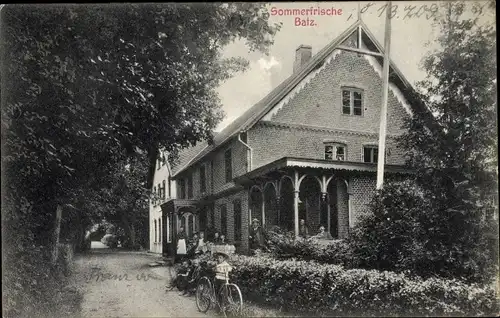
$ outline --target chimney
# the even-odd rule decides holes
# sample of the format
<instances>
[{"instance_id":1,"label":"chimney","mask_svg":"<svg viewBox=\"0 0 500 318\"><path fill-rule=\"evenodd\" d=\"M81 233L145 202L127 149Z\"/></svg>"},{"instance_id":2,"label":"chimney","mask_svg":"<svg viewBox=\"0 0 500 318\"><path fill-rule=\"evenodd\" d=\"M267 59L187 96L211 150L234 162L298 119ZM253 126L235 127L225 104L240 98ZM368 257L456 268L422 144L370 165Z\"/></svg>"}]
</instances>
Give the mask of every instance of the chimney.
<instances>
[{"instance_id":1,"label":"chimney","mask_svg":"<svg viewBox=\"0 0 500 318\"><path fill-rule=\"evenodd\" d=\"M305 45L301 44L296 50L295 59L293 70L293 73L299 72L301 68L311 59L312 55L312 47L309 45Z\"/></svg>"}]
</instances>

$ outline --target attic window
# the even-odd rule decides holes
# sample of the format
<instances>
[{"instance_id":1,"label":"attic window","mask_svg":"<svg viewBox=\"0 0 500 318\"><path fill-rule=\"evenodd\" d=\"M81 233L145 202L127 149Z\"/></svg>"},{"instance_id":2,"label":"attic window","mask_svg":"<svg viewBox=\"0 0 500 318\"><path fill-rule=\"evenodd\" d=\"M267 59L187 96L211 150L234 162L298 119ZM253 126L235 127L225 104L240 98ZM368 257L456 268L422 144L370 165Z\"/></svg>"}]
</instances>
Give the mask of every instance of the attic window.
<instances>
[{"instance_id":1,"label":"attic window","mask_svg":"<svg viewBox=\"0 0 500 318\"><path fill-rule=\"evenodd\" d=\"M325 158L326 160L330 160L345 161L346 157L346 146L345 144L337 143L325 143Z\"/></svg>"},{"instance_id":2,"label":"attic window","mask_svg":"<svg viewBox=\"0 0 500 318\"><path fill-rule=\"evenodd\" d=\"M342 112L344 115L348 115L363 116L363 91L362 89L347 87L342 87Z\"/></svg>"}]
</instances>

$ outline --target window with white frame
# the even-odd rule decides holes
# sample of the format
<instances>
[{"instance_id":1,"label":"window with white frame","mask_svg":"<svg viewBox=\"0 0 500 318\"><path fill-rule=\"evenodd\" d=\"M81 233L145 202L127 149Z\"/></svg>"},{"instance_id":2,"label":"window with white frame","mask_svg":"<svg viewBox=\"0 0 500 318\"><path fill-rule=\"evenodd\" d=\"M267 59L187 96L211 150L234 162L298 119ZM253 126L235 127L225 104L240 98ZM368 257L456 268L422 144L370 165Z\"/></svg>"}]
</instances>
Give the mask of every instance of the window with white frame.
<instances>
[{"instance_id":1,"label":"window with white frame","mask_svg":"<svg viewBox=\"0 0 500 318\"><path fill-rule=\"evenodd\" d=\"M161 216L158 221L158 228L159 228L158 232L159 232L158 240L161 244L162 240L162 221Z\"/></svg>"},{"instance_id":2,"label":"window with white frame","mask_svg":"<svg viewBox=\"0 0 500 318\"><path fill-rule=\"evenodd\" d=\"M363 116L363 101L364 93L362 89L355 88L351 87L342 87L342 113L346 115L350 115Z\"/></svg>"},{"instance_id":3,"label":"window with white frame","mask_svg":"<svg viewBox=\"0 0 500 318\"><path fill-rule=\"evenodd\" d=\"M163 180L162 183L162 200L165 200L166 198L166 180Z\"/></svg>"},{"instance_id":4,"label":"window with white frame","mask_svg":"<svg viewBox=\"0 0 500 318\"><path fill-rule=\"evenodd\" d=\"M170 219L167 215L167 223L166 227L167 233L167 241L169 244L172 240L172 232L170 223Z\"/></svg>"},{"instance_id":5,"label":"window with white frame","mask_svg":"<svg viewBox=\"0 0 500 318\"><path fill-rule=\"evenodd\" d=\"M196 223L196 218L194 214L190 212L185 212L178 220L177 230L179 231L180 227L184 227L185 231L187 237L191 237L194 233L196 233L197 228Z\"/></svg>"},{"instance_id":6,"label":"window with white frame","mask_svg":"<svg viewBox=\"0 0 500 318\"><path fill-rule=\"evenodd\" d=\"M172 181L170 175L168 178L168 197L171 198L172 194Z\"/></svg>"},{"instance_id":7,"label":"window with white frame","mask_svg":"<svg viewBox=\"0 0 500 318\"><path fill-rule=\"evenodd\" d=\"M363 149L363 161L366 163L377 163L378 161L378 147L376 146L364 146Z\"/></svg>"},{"instance_id":8,"label":"window with white frame","mask_svg":"<svg viewBox=\"0 0 500 318\"><path fill-rule=\"evenodd\" d=\"M154 243L158 242L157 241L157 222L155 218L154 223Z\"/></svg>"},{"instance_id":9,"label":"window with white frame","mask_svg":"<svg viewBox=\"0 0 500 318\"><path fill-rule=\"evenodd\" d=\"M326 160L330 160L345 161L347 156L346 155L346 145L341 143L325 143L325 158Z\"/></svg>"}]
</instances>

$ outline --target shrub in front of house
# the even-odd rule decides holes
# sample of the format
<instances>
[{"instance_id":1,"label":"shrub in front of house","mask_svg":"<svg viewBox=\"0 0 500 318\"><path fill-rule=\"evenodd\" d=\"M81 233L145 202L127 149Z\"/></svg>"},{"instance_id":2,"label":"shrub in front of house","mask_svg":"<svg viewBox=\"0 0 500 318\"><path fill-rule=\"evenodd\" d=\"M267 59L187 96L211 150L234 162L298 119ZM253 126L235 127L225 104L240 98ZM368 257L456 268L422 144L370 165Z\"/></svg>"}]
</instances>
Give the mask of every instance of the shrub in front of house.
<instances>
[{"instance_id":1,"label":"shrub in front of house","mask_svg":"<svg viewBox=\"0 0 500 318\"><path fill-rule=\"evenodd\" d=\"M293 235L287 235L271 230L269 236L271 249L275 258L282 259L294 257L300 260L314 260L322 263L342 265L347 268L358 268L384 270L396 272L405 272L409 274L426 278L435 276L460 279L465 281L482 283L489 282L498 270L498 224L479 222L480 208L456 211L442 210L436 203L432 193L426 193L415 186L414 182L408 180L403 182L387 183L382 191L378 192L372 203L372 212L360 218L359 222L351 231L348 240L334 241L327 245L323 245L313 240L295 239Z\"/></svg>"},{"instance_id":2,"label":"shrub in front of house","mask_svg":"<svg viewBox=\"0 0 500 318\"><path fill-rule=\"evenodd\" d=\"M314 239L296 239L292 231L284 233L274 228L268 232L269 246L273 256L278 259L296 258L298 260L313 260L322 263L342 265L346 267L352 267L354 264L350 247L348 242L343 240L335 240L325 245L320 243Z\"/></svg>"},{"instance_id":3,"label":"shrub in front of house","mask_svg":"<svg viewBox=\"0 0 500 318\"><path fill-rule=\"evenodd\" d=\"M452 209L438 200L436 193L423 190L417 187L413 181L409 180L404 182L389 183L377 194L372 203L372 213L363 218L350 234L349 243L355 267L394 271L398 272L409 271L413 274L425 277L438 276L482 283L491 281L497 272L498 256L495 252L498 248L498 223L483 223L480 216L483 212L481 207L464 207ZM496 240L488 240L488 234L496 234Z\"/></svg>"},{"instance_id":4,"label":"shrub in front of house","mask_svg":"<svg viewBox=\"0 0 500 318\"><path fill-rule=\"evenodd\" d=\"M494 289L475 285L469 285L459 281L434 278L420 279L410 278L404 275L385 271L350 269L337 265L320 264L316 262L291 259L282 261L266 256L257 257L235 256L232 259L233 270L230 279L241 288L244 298L293 311L304 311L316 314L353 315L446 315L450 316L465 315L485 315L497 313L498 305Z\"/></svg>"}]
</instances>

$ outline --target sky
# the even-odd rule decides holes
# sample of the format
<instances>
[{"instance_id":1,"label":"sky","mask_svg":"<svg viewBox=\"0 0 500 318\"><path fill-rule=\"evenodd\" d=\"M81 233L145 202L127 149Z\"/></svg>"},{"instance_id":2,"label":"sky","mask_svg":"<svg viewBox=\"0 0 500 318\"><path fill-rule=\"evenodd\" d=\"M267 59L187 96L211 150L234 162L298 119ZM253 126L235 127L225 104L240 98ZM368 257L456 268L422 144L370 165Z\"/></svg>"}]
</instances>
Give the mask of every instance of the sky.
<instances>
[{"instance_id":1,"label":"sky","mask_svg":"<svg viewBox=\"0 0 500 318\"><path fill-rule=\"evenodd\" d=\"M300 44L312 45L313 56L332 41L356 21L358 9L358 2L340 2L336 1L316 2L310 2L288 2L272 3L268 6L270 14L278 9L302 9L315 8L336 9L337 15L327 16L309 16L309 19L314 19L314 26L295 26L295 20L296 16L270 15L270 23L282 22L283 26L274 38L275 42L270 49L269 56L256 52L249 53L247 47L241 42L234 43L226 47L224 51L224 57L242 56L250 61L250 68L243 73L238 74L221 85L218 90L219 96L222 100L225 117L216 130L221 130L245 111L264 97L273 89L292 74L293 64L296 49ZM438 48L435 41L437 35L432 26L430 17L438 2L426 1L393 1L392 6L397 5L397 10L394 17L391 21L391 43L390 56L392 60L412 85L426 77L420 66L422 59L428 51ZM368 8L361 14L361 18L371 32L383 46L384 40L385 12L383 7L387 2L359 2L360 9ZM405 17L409 11L412 17ZM308 16L301 16L305 20ZM488 12L485 16L493 14Z\"/></svg>"}]
</instances>

